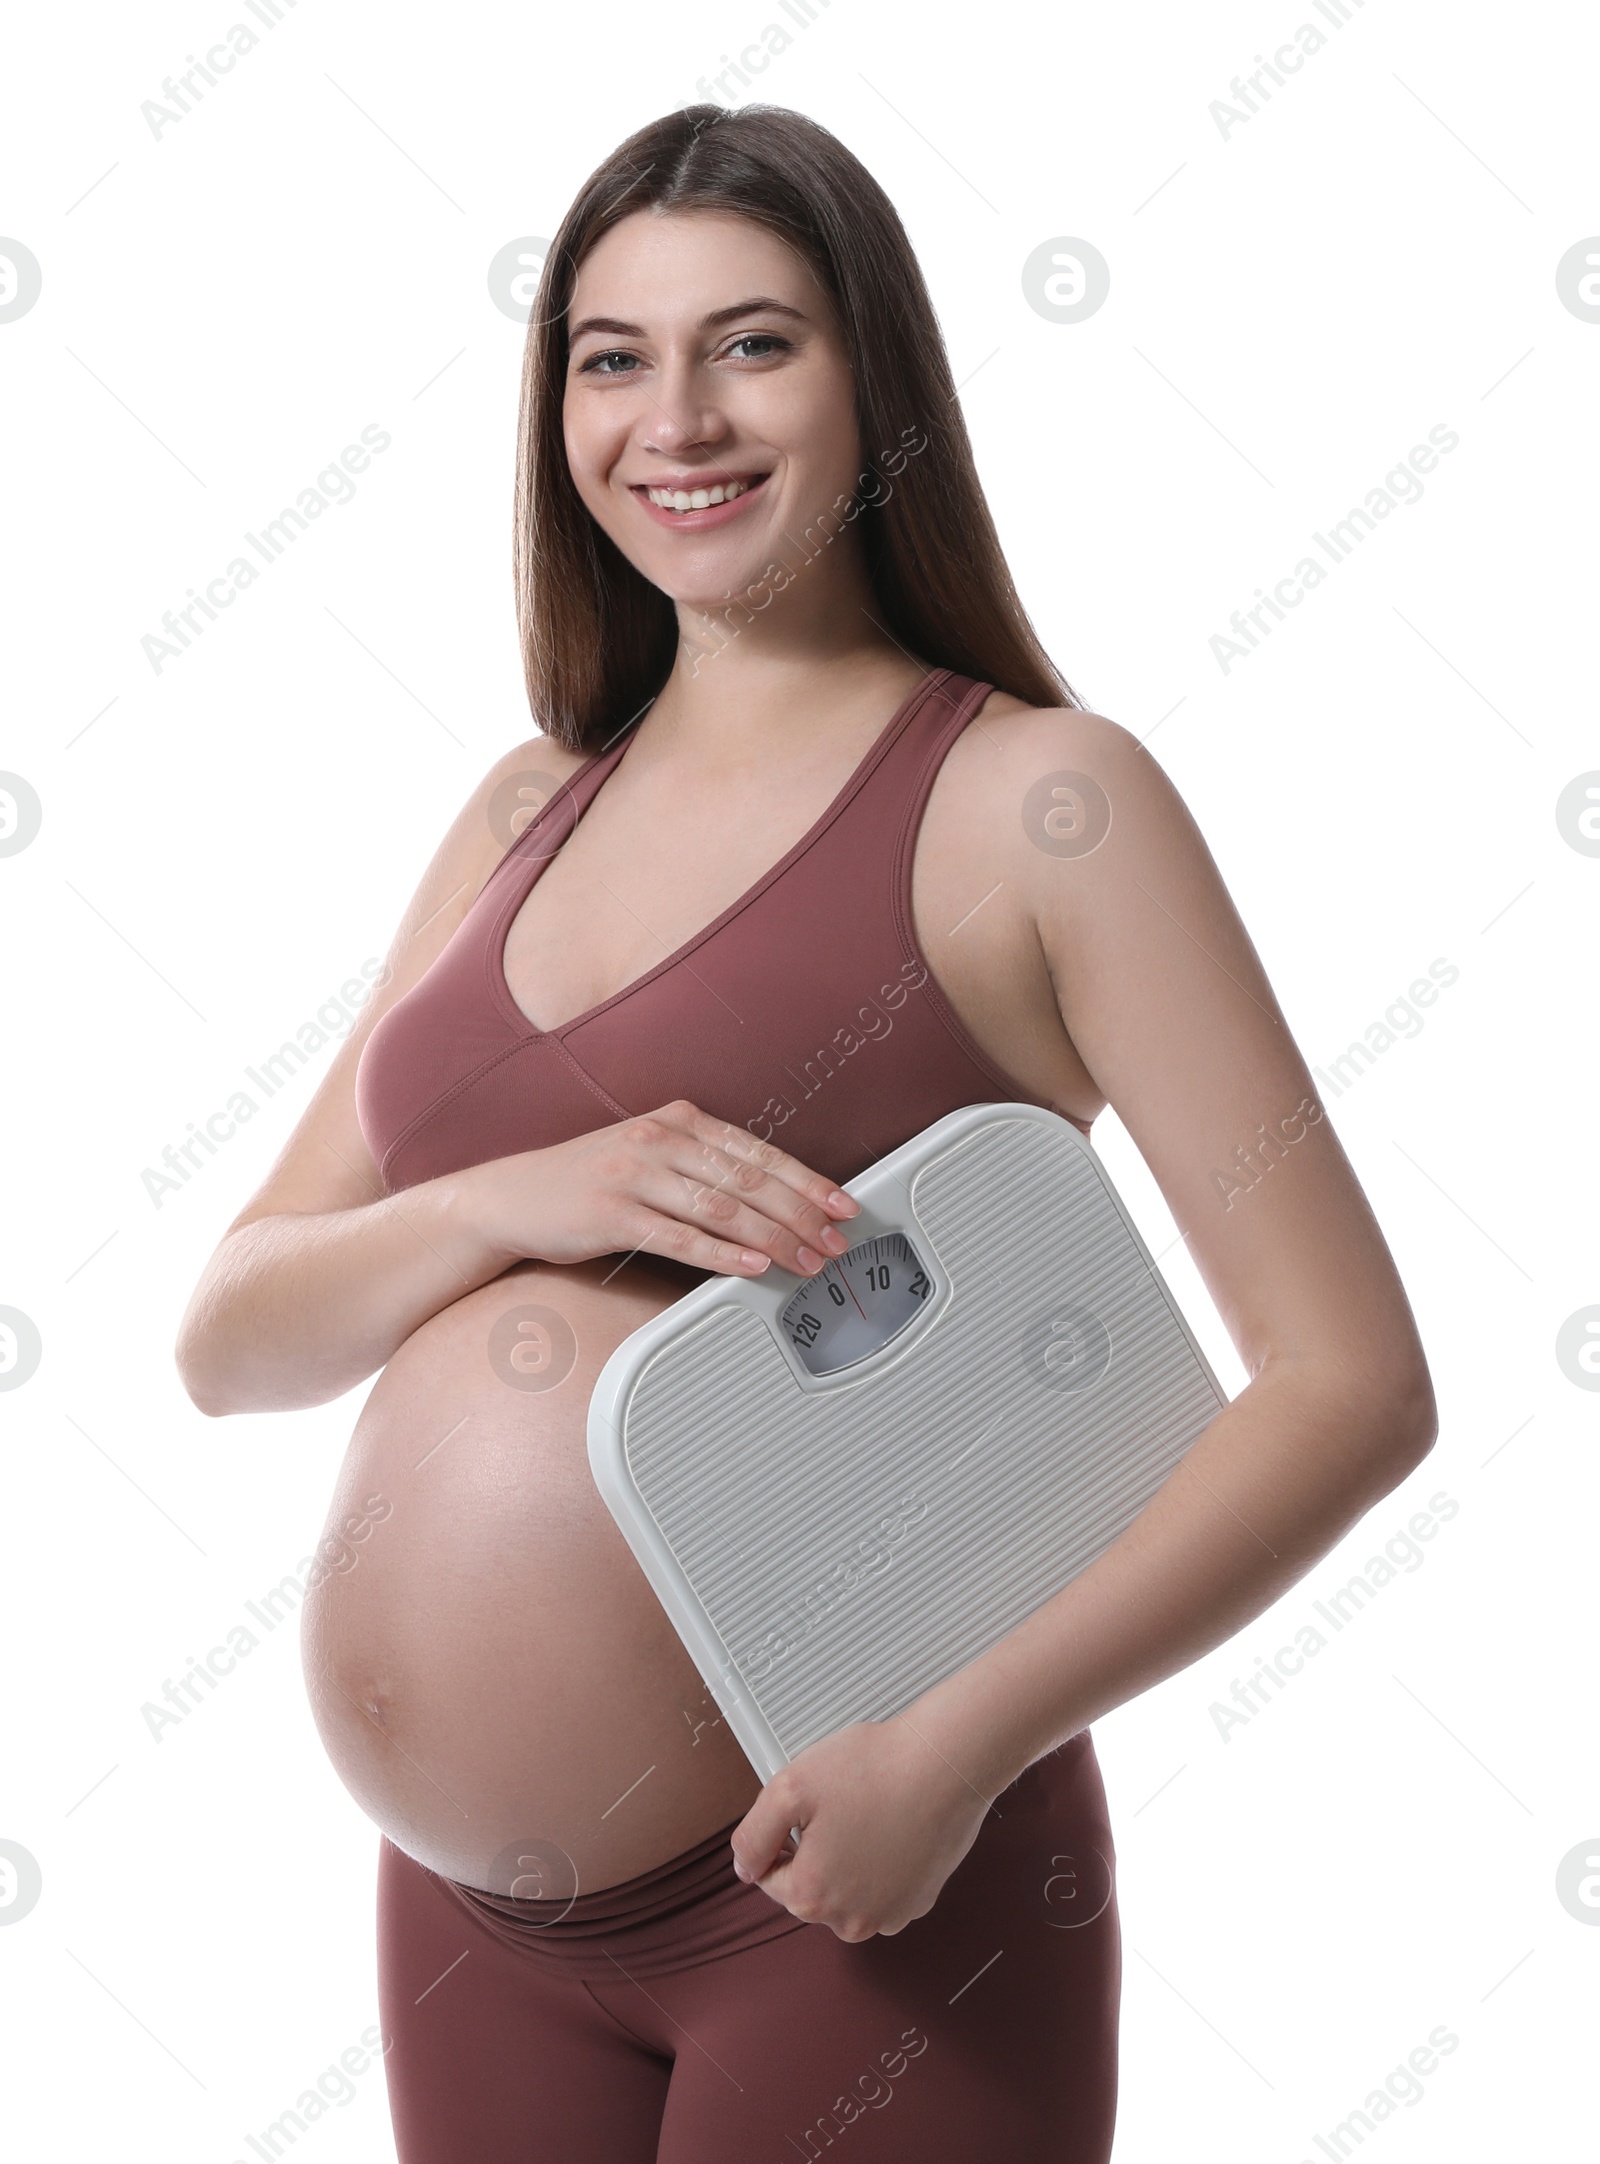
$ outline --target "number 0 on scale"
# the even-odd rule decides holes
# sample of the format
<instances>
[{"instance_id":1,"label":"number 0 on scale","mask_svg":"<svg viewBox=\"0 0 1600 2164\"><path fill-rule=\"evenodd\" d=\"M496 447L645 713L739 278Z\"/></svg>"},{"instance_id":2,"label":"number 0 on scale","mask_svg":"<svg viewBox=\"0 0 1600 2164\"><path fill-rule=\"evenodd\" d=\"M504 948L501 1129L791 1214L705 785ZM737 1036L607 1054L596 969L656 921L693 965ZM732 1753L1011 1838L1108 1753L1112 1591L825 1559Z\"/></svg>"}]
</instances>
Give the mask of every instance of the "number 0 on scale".
<instances>
[{"instance_id":1,"label":"number 0 on scale","mask_svg":"<svg viewBox=\"0 0 1600 2164\"><path fill-rule=\"evenodd\" d=\"M919 1314L932 1288L928 1273L906 1235L897 1231L861 1242L833 1260L795 1294L782 1311L781 1325L799 1360L813 1376L834 1373L881 1349L904 1331Z\"/></svg>"}]
</instances>

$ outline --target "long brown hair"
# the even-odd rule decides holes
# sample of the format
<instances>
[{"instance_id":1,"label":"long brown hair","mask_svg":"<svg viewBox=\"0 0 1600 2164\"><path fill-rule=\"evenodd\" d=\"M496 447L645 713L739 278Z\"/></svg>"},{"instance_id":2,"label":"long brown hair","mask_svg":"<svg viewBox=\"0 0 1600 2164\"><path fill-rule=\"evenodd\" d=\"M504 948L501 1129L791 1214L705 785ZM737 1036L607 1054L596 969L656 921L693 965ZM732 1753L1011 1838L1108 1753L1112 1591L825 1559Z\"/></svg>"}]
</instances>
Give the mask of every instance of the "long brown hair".
<instances>
[{"instance_id":1,"label":"long brown hair","mask_svg":"<svg viewBox=\"0 0 1600 2164\"><path fill-rule=\"evenodd\" d=\"M605 232L638 209L743 215L767 227L807 261L835 309L855 382L856 417L864 459L902 457L886 496L869 504L858 525L881 624L912 655L991 683L1033 707L1084 706L1045 653L1016 593L977 473L937 319L912 246L888 197L854 155L826 129L797 111L761 103L733 110L702 103L669 113L626 139L583 184L548 251L528 332L521 389L514 519L514 581L528 697L536 725L569 750L588 753L615 736L666 683L679 639L674 602L634 567L593 520L570 477L563 432L569 312L578 266Z\"/></svg>"}]
</instances>

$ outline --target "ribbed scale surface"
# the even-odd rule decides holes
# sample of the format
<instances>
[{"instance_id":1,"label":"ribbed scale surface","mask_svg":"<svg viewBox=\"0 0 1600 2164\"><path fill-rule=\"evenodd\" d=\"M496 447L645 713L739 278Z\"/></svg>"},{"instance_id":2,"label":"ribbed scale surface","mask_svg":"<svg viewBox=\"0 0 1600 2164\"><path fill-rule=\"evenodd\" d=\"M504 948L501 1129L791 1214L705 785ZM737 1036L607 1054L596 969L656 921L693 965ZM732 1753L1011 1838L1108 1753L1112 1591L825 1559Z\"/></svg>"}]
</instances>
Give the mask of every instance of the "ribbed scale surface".
<instances>
[{"instance_id":1,"label":"ribbed scale surface","mask_svg":"<svg viewBox=\"0 0 1600 2164\"><path fill-rule=\"evenodd\" d=\"M1103 1552L1135 1516L1224 1403L1196 1357L1166 1294L1142 1260L1094 1163L1048 1124L1022 1120L989 1125L919 1171L912 1207L955 1293L949 1308L907 1357L819 1392L801 1390L762 1321L737 1306L715 1312L649 1361L628 1400L624 1444L635 1485L789 1756L851 1721L885 1718L992 1645ZM1082 1391L1061 1390L1035 1378L1026 1361L1030 1334L1067 1303L1090 1308L1109 1334L1113 1353L1103 1376Z\"/></svg>"}]
</instances>

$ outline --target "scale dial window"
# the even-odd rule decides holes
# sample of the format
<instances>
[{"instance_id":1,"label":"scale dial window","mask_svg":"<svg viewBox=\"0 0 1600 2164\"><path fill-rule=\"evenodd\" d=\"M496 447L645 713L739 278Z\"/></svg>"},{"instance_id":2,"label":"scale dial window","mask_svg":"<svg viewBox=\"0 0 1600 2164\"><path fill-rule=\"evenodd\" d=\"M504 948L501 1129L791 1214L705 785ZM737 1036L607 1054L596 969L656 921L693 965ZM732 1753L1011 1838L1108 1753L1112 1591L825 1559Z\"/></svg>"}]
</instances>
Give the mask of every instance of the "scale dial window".
<instances>
[{"instance_id":1,"label":"scale dial window","mask_svg":"<svg viewBox=\"0 0 1600 2164\"><path fill-rule=\"evenodd\" d=\"M924 1307L933 1288L929 1274L905 1233L893 1232L864 1241L829 1262L822 1272L806 1281L781 1312L780 1323L786 1339L802 1366L813 1376L831 1375L881 1350L907 1329Z\"/></svg>"}]
</instances>

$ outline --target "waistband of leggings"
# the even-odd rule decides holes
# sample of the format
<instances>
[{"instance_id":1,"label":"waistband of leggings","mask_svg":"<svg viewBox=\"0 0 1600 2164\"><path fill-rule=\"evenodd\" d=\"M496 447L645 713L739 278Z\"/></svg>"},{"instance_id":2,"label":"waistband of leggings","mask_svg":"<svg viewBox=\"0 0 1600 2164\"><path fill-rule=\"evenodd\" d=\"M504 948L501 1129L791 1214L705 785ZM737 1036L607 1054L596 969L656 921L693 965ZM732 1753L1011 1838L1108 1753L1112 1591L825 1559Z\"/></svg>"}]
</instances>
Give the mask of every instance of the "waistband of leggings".
<instances>
[{"instance_id":1,"label":"waistband of leggings","mask_svg":"<svg viewBox=\"0 0 1600 2164\"><path fill-rule=\"evenodd\" d=\"M533 1929L558 1930L567 1941L641 1923L679 1910L732 1872L731 1833L739 1822L737 1818L687 1850L638 1875L605 1888L568 1897L530 1898L461 1886L477 1905Z\"/></svg>"},{"instance_id":2,"label":"waistband of leggings","mask_svg":"<svg viewBox=\"0 0 1600 2164\"><path fill-rule=\"evenodd\" d=\"M654 1974L703 1962L800 1928L804 1924L757 1886L741 1882L734 1872L730 1838L738 1817L681 1854L616 1885L566 1899L530 1899L493 1893L444 1878L439 1882L500 1944L583 1980Z\"/></svg>"}]
</instances>

